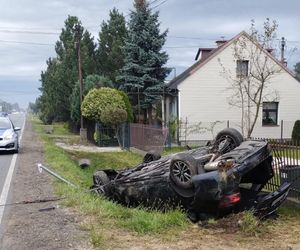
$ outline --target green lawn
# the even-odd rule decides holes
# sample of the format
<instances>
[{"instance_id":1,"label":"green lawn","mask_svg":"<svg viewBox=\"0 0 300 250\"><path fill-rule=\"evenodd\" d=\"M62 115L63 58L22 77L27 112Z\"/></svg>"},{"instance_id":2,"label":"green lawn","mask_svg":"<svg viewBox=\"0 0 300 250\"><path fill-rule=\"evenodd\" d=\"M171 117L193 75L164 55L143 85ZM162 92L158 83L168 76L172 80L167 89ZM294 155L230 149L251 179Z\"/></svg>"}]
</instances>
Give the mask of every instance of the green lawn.
<instances>
[{"instance_id":1,"label":"green lawn","mask_svg":"<svg viewBox=\"0 0 300 250\"><path fill-rule=\"evenodd\" d=\"M105 237L101 234L103 227L120 227L141 234L171 233L175 230L183 229L189 224L185 214L178 209L164 213L157 211L144 208L128 208L110 201L98 195L93 194L87 191L92 184L92 175L96 170L109 168L118 169L129 167L141 162L142 157L136 154L126 151L122 152L104 153L67 152L55 145L54 139L62 135L67 135L71 136L64 124L55 124L53 134L49 135L44 132L44 127L39 120L31 118L34 128L44 142L45 156L46 164L53 170L80 188L75 189L55 179L54 181L57 194L67 198L62 202L67 206L69 206L82 213L93 218L90 222L84 225L85 229L89 230L91 234L91 241L96 246L103 243L102 242ZM81 158L89 158L91 161L91 166L85 169L81 169L78 165L77 160Z\"/></svg>"}]
</instances>

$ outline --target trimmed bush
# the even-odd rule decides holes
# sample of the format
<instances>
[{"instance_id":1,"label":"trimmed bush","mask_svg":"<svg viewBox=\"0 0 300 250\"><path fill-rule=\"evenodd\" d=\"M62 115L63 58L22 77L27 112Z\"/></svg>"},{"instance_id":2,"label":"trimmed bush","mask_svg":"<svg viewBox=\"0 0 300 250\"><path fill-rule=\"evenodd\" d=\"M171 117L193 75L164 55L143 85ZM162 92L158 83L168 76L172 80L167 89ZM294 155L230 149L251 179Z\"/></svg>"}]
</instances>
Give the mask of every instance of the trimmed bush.
<instances>
[{"instance_id":1,"label":"trimmed bush","mask_svg":"<svg viewBox=\"0 0 300 250\"><path fill-rule=\"evenodd\" d=\"M119 89L119 93L122 97L126 107L127 115L127 122L133 122L134 118L132 107L132 106L126 93L120 90Z\"/></svg>"},{"instance_id":2,"label":"trimmed bush","mask_svg":"<svg viewBox=\"0 0 300 250\"><path fill-rule=\"evenodd\" d=\"M93 120L99 121L107 125L106 120L107 116L106 114L104 122L102 116L104 112L114 112L114 110L125 110L126 113L126 107L122 97L119 93L119 91L115 89L103 87L104 88L94 89L90 90L87 96L85 97L81 107L82 115L87 118ZM127 118L127 115L126 118L123 122L125 122ZM119 119L118 123L122 122ZM124 116L121 117L124 118Z\"/></svg>"}]
</instances>

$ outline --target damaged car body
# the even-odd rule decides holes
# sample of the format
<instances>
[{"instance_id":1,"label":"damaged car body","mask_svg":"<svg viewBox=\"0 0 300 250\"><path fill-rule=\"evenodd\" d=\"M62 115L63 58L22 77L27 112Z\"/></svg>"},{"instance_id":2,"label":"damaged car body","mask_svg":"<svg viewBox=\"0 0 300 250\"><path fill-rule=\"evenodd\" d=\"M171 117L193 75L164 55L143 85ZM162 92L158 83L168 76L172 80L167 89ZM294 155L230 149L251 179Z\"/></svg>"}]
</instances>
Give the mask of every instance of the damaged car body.
<instances>
[{"instance_id":1,"label":"damaged car body","mask_svg":"<svg viewBox=\"0 0 300 250\"><path fill-rule=\"evenodd\" d=\"M252 208L258 216L263 218L273 214L286 198L291 184L285 183L276 191L271 193L263 192L263 188L274 175L274 171L272 167L272 158L271 149L267 142L252 140L244 141L240 133L234 129L228 128L219 132L214 142L210 145L163 157L153 152L146 154L142 163L134 167L118 171L110 169L95 172L93 178L93 188L98 193L127 206L135 206L142 205L148 207L162 209L179 206L186 211L193 222L202 219L202 215L210 215L216 217L220 217L232 212L237 212Z\"/></svg>"}]
</instances>

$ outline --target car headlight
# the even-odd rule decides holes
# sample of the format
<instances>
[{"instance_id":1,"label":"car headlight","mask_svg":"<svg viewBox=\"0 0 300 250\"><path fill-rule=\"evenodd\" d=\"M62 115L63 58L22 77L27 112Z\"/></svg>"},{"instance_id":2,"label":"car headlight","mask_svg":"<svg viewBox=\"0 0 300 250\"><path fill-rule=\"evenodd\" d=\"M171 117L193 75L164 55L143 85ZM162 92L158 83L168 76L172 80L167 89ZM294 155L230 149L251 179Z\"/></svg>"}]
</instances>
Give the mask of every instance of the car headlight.
<instances>
[{"instance_id":1,"label":"car headlight","mask_svg":"<svg viewBox=\"0 0 300 250\"><path fill-rule=\"evenodd\" d=\"M13 139L14 135L14 133L12 133L4 137L5 140L9 140Z\"/></svg>"}]
</instances>

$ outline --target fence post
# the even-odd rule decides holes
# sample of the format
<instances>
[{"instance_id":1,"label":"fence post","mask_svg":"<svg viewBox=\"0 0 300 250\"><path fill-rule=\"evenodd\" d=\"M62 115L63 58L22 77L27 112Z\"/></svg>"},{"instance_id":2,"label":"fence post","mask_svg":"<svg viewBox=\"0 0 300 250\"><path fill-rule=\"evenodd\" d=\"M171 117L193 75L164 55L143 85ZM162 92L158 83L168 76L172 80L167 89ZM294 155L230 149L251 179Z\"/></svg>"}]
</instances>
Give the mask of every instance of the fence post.
<instances>
[{"instance_id":1,"label":"fence post","mask_svg":"<svg viewBox=\"0 0 300 250\"><path fill-rule=\"evenodd\" d=\"M125 123L123 123L122 126L122 147L124 150L125 146Z\"/></svg>"},{"instance_id":2,"label":"fence post","mask_svg":"<svg viewBox=\"0 0 300 250\"><path fill-rule=\"evenodd\" d=\"M186 116L185 127L185 145L187 145L187 118Z\"/></svg>"},{"instance_id":3,"label":"fence post","mask_svg":"<svg viewBox=\"0 0 300 250\"><path fill-rule=\"evenodd\" d=\"M132 148L131 147L131 123L127 123L127 131L128 143L127 141L128 145L128 149Z\"/></svg>"},{"instance_id":4,"label":"fence post","mask_svg":"<svg viewBox=\"0 0 300 250\"><path fill-rule=\"evenodd\" d=\"M167 134L168 132L167 136L167 140L168 148L171 148L172 138L172 136L170 132L170 120L169 119L168 124L167 128L168 126Z\"/></svg>"},{"instance_id":5,"label":"fence post","mask_svg":"<svg viewBox=\"0 0 300 250\"><path fill-rule=\"evenodd\" d=\"M281 120L281 138L280 136L282 142L283 138L283 120Z\"/></svg>"}]
</instances>

